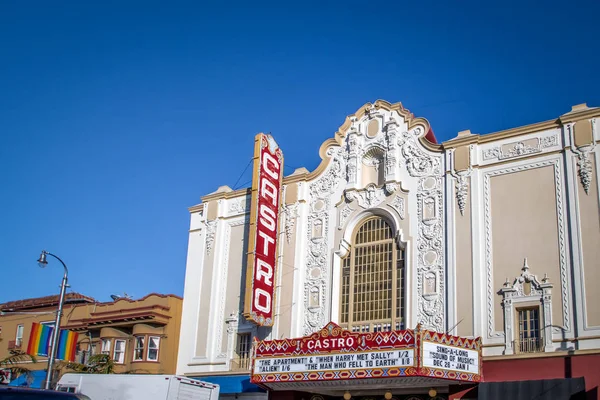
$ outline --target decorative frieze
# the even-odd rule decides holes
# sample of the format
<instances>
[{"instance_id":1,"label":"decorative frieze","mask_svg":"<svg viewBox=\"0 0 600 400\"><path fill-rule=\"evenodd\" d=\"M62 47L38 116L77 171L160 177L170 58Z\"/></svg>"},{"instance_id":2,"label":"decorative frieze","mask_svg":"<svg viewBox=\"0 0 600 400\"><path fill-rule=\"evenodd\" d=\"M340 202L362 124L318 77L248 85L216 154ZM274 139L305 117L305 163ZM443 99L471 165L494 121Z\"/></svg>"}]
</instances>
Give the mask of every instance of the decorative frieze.
<instances>
[{"instance_id":1,"label":"decorative frieze","mask_svg":"<svg viewBox=\"0 0 600 400\"><path fill-rule=\"evenodd\" d=\"M534 138L522 141L496 146L483 150L482 155L484 161L492 159L503 160L541 152L544 149L550 147L557 146L559 142L557 133L549 136L545 136L540 138Z\"/></svg>"},{"instance_id":2,"label":"decorative frieze","mask_svg":"<svg viewBox=\"0 0 600 400\"><path fill-rule=\"evenodd\" d=\"M330 165L319 179L310 184L310 210L307 220L307 229L306 233L307 247L305 270L305 281L303 301L304 307L304 333L309 334L316 331L327 322L328 317L325 313L324 306L327 302L328 290L330 278L330 259L329 254L330 248L328 240L330 226L329 215L331 208L331 196L344 179L345 155L342 149L338 147L330 147L327 151L327 155L331 157Z\"/></svg>"},{"instance_id":3,"label":"decorative frieze","mask_svg":"<svg viewBox=\"0 0 600 400\"><path fill-rule=\"evenodd\" d=\"M284 230L286 238L286 242L289 244L291 240L296 220L298 216L298 202L291 204L287 204L282 207L282 211L284 216L285 216L284 221Z\"/></svg>"},{"instance_id":4,"label":"decorative frieze","mask_svg":"<svg viewBox=\"0 0 600 400\"><path fill-rule=\"evenodd\" d=\"M346 191L345 196L348 201L351 202L356 200L359 206L363 208L371 208L376 206L380 204L386 197L384 189L376 187L373 183L364 190L360 190Z\"/></svg>"},{"instance_id":5,"label":"decorative frieze","mask_svg":"<svg viewBox=\"0 0 600 400\"><path fill-rule=\"evenodd\" d=\"M342 229L347 219L351 214L352 213L352 209L349 204L345 203L344 204L340 209L339 211L338 222L338 229Z\"/></svg>"},{"instance_id":6,"label":"decorative frieze","mask_svg":"<svg viewBox=\"0 0 600 400\"><path fill-rule=\"evenodd\" d=\"M398 195L396 195L388 205L396 211L401 219L404 220L405 218L405 203L404 198Z\"/></svg>"},{"instance_id":7,"label":"decorative frieze","mask_svg":"<svg viewBox=\"0 0 600 400\"><path fill-rule=\"evenodd\" d=\"M227 215L231 217L231 216L235 216L240 214L244 214L246 211L246 197L240 197L238 198L232 199L228 201Z\"/></svg>"},{"instance_id":8,"label":"decorative frieze","mask_svg":"<svg viewBox=\"0 0 600 400\"><path fill-rule=\"evenodd\" d=\"M573 146L573 152L577 155L577 159L578 175L586 194L589 194L589 188L592 181L593 176L593 172L592 159L590 155L593 155L593 151L595 147L595 144L590 144L592 145L577 147Z\"/></svg>"},{"instance_id":9,"label":"decorative frieze","mask_svg":"<svg viewBox=\"0 0 600 400\"><path fill-rule=\"evenodd\" d=\"M217 223L217 219L212 221L207 221L206 224L206 247L207 255L210 255L214 246L215 240L215 236Z\"/></svg>"},{"instance_id":10,"label":"decorative frieze","mask_svg":"<svg viewBox=\"0 0 600 400\"><path fill-rule=\"evenodd\" d=\"M467 170L450 173L455 179L455 194L458 206L461 216L464 216L464 213L468 196L469 186L468 179L470 176L472 171L471 167Z\"/></svg>"}]
</instances>

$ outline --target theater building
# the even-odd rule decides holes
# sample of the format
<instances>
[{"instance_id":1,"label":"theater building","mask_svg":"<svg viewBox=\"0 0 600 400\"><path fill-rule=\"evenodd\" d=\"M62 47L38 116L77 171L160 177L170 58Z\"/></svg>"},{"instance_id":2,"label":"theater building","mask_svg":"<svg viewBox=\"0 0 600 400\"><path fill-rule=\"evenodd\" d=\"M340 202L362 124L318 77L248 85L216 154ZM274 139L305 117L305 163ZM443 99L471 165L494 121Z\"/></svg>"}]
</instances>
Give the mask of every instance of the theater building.
<instances>
[{"instance_id":1,"label":"theater building","mask_svg":"<svg viewBox=\"0 0 600 400\"><path fill-rule=\"evenodd\" d=\"M600 380L600 210L598 170L600 163L600 109L579 105L553 120L484 135L464 131L446 142L438 143L427 120L415 117L401 105L379 100L358 109L320 148L321 163L313 172L302 168L282 178L284 152L269 135L257 135L253 188L234 191L224 185L192 208L177 373L221 383L223 397L265 397L290 400L331 399L493 399L516 393L512 398L565 398L576 393L597 399Z\"/></svg>"}]
</instances>

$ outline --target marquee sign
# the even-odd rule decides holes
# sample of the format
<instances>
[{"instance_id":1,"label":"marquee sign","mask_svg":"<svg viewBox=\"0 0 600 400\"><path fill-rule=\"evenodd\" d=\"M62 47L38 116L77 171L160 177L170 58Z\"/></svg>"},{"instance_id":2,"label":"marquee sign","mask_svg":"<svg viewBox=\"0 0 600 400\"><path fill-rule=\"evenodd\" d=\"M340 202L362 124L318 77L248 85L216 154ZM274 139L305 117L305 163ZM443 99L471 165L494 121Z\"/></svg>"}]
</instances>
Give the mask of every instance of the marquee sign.
<instances>
[{"instance_id":1,"label":"marquee sign","mask_svg":"<svg viewBox=\"0 0 600 400\"><path fill-rule=\"evenodd\" d=\"M481 378L481 339L468 339L419 329L370 333L352 333L331 322L322 329L308 337L255 342L251 381L256 384L268 387L283 383L366 379L371 378L424 378L441 379L472 382L479 382Z\"/></svg>"},{"instance_id":2,"label":"marquee sign","mask_svg":"<svg viewBox=\"0 0 600 400\"><path fill-rule=\"evenodd\" d=\"M283 171L283 153L271 136L260 133L255 137L254 164L250 218L246 290L245 296L244 315L247 319L261 326L273 326L273 308L275 292L275 278L279 213Z\"/></svg>"},{"instance_id":3,"label":"marquee sign","mask_svg":"<svg viewBox=\"0 0 600 400\"><path fill-rule=\"evenodd\" d=\"M432 377L465 381L478 382L482 380L482 369L481 338L471 339L443 334L436 332L423 330L420 335L419 339L420 361L420 375Z\"/></svg>"}]
</instances>

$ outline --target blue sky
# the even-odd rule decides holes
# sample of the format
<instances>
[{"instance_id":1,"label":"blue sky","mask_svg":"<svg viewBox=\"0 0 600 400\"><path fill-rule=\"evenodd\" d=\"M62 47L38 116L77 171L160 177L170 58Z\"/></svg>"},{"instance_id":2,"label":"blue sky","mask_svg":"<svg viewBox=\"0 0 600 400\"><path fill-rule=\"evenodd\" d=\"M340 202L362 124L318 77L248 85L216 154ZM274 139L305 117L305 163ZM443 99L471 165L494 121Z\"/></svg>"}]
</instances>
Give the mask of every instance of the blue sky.
<instances>
[{"instance_id":1,"label":"blue sky","mask_svg":"<svg viewBox=\"0 0 600 400\"><path fill-rule=\"evenodd\" d=\"M485 133L555 118L580 102L600 107L599 52L598 48L600 1L505 1L492 4L479 1L402 2L328 1L276 2L36 1L0 1L0 172L2 191L0 198L1 260L0 301L58 293L62 271L59 263L50 259L50 269L40 270L35 262L42 248L59 255L69 266L72 290L106 301L110 294L127 292L137 298L151 292L183 294L189 216L187 208L222 184L233 186L251 158L254 134L261 131L271 132L284 150L287 175L300 165L312 170L319 164L318 148L359 106L379 98L402 103L416 115L427 118L442 142L464 129ZM248 170L238 184L249 184L251 177Z\"/></svg>"}]
</instances>

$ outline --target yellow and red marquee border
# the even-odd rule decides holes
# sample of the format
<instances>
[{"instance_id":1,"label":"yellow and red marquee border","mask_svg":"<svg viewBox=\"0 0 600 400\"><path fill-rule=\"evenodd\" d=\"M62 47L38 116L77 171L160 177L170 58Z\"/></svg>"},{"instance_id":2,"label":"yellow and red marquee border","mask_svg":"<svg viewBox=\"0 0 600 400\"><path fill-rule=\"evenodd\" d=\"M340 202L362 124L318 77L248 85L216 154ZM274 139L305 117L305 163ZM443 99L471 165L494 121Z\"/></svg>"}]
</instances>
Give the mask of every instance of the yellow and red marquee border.
<instances>
[{"instance_id":1,"label":"yellow and red marquee border","mask_svg":"<svg viewBox=\"0 0 600 400\"><path fill-rule=\"evenodd\" d=\"M420 329L420 328L386 332L355 333L344 329L331 322L319 331L305 337L299 338L273 340L255 341L253 349L251 382L263 386L275 383L294 382L347 380L376 378L423 377L475 383L482 380L481 368L482 364L481 353L481 338L469 339ZM410 349L414 350L415 365L404 367L377 367L360 369L327 371L254 373L254 365L256 360L264 358L295 357L310 355L315 356L356 353L384 350L397 350L399 349ZM456 371L426 367L422 365L423 355L423 341L427 341L478 352L479 374L461 371ZM342 339L346 342L352 337L353 346L326 348L310 348L309 343L331 339Z\"/></svg>"}]
</instances>

